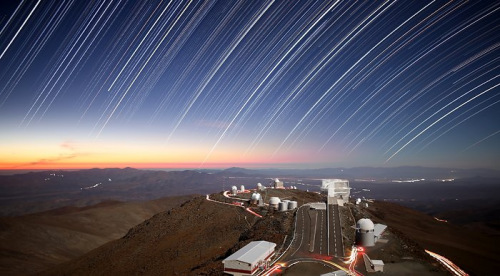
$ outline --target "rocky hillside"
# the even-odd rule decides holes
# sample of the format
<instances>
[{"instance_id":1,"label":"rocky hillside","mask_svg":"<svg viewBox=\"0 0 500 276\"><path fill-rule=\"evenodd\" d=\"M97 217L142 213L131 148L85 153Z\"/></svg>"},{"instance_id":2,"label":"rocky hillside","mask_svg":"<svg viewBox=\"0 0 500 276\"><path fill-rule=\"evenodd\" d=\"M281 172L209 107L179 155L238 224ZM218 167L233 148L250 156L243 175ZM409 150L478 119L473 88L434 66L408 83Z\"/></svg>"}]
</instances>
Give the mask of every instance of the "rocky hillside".
<instances>
[{"instance_id":1,"label":"rocky hillside","mask_svg":"<svg viewBox=\"0 0 500 276\"><path fill-rule=\"evenodd\" d=\"M156 275L221 275L223 259L251 241L264 239L281 245L286 235L290 233L293 216L291 212L268 214L264 219L260 219L247 212L242 208L210 202L203 197L198 197L170 211L160 213L141 224L133 228L122 238L111 242L81 257L44 272L40 275L120 275L133 274Z\"/></svg>"},{"instance_id":2,"label":"rocky hillside","mask_svg":"<svg viewBox=\"0 0 500 276\"><path fill-rule=\"evenodd\" d=\"M130 228L142 222L155 214L176 207L194 196L182 196L166 198L145 202L127 202L108 201L89 207L65 207L45 212L16 217L8 217L0 218L0 275L25 275L41 271L58 264L80 256L110 241L123 237Z\"/></svg>"},{"instance_id":3,"label":"rocky hillside","mask_svg":"<svg viewBox=\"0 0 500 276\"><path fill-rule=\"evenodd\" d=\"M471 231L470 229L445 222L438 221L432 217L419 212L393 203L377 201L368 208L362 208L377 222L381 222L386 224L391 228L415 242L423 248L427 249L442 255L450 259L461 268L472 275L496 275L500 269L500 265L497 260L500 260L500 250L497 248L500 243L500 236L488 235L478 231Z\"/></svg>"},{"instance_id":4,"label":"rocky hillside","mask_svg":"<svg viewBox=\"0 0 500 276\"><path fill-rule=\"evenodd\" d=\"M293 231L294 215L290 212L269 212L261 219L238 207L207 201L205 197L197 197L174 209L160 213L133 228L123 237L108 243L80 257L40 273L40 275L127 275L132 274L155 275L222 275L222 260L249 242L255 240L267 240L277 243L278 247L286 246L286 241ZM447 257L472 275L493 275L499 265L495 262L500 258L495 246L499 239L492 237L485 237L461 227L438 221L427 215L395 204L383 202L375 202L368 208L359 208L353 210L356 217L371 217L374 221L387 224L394 237L390 242L396 242L396 248L406 256L435 263L422 249L428 249ZM288 196L292 199L305 203L320 200L319 194L294 190ZM212 198L225 199L220 193Z\"/></svg>"}]
</instances>

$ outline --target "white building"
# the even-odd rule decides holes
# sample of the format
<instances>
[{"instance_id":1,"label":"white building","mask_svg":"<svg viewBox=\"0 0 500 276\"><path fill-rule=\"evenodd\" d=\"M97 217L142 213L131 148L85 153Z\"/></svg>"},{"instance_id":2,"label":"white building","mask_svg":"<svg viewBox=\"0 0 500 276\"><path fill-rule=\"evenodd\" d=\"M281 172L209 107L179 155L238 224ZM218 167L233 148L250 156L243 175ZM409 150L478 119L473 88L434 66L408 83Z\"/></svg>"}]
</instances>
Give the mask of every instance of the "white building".
<instances>
[{"instance_id":1,"label":"white building","mask_svg":"<svg viewBox=\"0 0 500 276\"><path fill-rule=\"evenodd\" d=\"M349 181L344 179L323 179L322 181L321 192L328 195L328 204L337 204L343 206L343 203L348 201L350 193Z\"/></svg>"},{"instance_id":2,"label":"white building","mask_svg":"<svg viewBox=\"0 0 500 276\"><path fill-rule=\"evenodd\" d=\"M388 226L381 224L374 224L370 219L364 218L358 221L356 225L356 244L361 246L368 247L374 246L384 232Z\"/></svg>"},{"instance_id":3,"label":"white building","mask_svg":"<svg viewBox=\"0 0 500 276\"><path fill-rule=\"evenodd\" d=\"M374 224L370 219L365 218L358 220L358 221L356 225L356 244L357 244L364 247L370 247L375 245L374 228L375 228Z\"/></svg>"},{"instance_id":4,"label":"white building","mask_svg":"<svg viewBox=\"0 0 500 276\"><path fill-rule=\"evenodd\" d=\"M274 209L278 209L279 205L279 203L282 201L277 197L271 197L269 200L269 207Z\"/></svg>"},{"instance_id":5,"label":"white building","mask_svg":"<svg viewBox=\"0 0 500 276\"><path fill-rule=\"evenodd\" d=\"M384 262L381 260L371 260L367 254L363 254L363 258L365 265L366 271L370 273L373 272L383 272L384 266Z\"/></svg>"},{"instance_id":6,"label":"white building","mask_svg":"<svg viewBox=\"0 0 500 276\"><path fill-rule=\"evenodd\" d=\"M284 184L282 180L281 182L278 178L276 178L271 181L271 186L276 189L279 189L284 188Z\"/></svg>"},{"instance_id":7,"label":"white building","mask_svg":"<svg viewBox=\"0 0 500 276\"><path fill-rule=\"evenodd\" d=\"M269 260L274 254L276 245L275 243L264 241L253 241L248 244L233 254L228 257L223 261L224 267L224 272L233 275L237 276L248 275L252 275L256 272L261 268L266 268Z\"/></svg>"},{"instance_id":8,"label":"white building","mask_svg":"<svg viewBox=\"0 0 500 276\"><path fill-rule=\"evenodd\" d=\"M262 200L262 198L261 194L257 193L253 193L251 197L251 204L252 204L256 205L260 203L258 202Z\"/></svg>"},{"instance_id":9,"label":"white building","mask_svg":"<svg viewBox=\"0 0 500 276\"><path fill-rule=\"evenodd\" d=\"M336 271L331 272L324 274L319 275L321 276L348 276L347 272L346 272L342 270L338 270Z\"/></svg>"}]
</instances>

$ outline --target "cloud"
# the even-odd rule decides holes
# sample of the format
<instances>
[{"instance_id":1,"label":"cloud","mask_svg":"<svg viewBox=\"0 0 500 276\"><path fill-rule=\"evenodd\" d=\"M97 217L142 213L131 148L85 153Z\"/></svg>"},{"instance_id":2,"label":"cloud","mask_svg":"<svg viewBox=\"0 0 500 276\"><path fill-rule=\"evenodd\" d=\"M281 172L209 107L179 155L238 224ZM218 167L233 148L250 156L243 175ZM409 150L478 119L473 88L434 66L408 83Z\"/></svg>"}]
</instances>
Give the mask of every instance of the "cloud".
<instances>
[{"instance_id":1,"label":"cloud","mask_svg":"<svg viewBox=\"0 0 500 276\"><path fill-rule=\"evenodd\" d=\"M66 141L62 143L61 142L60 147L65 151L70 151L67 153L61 153L58 155L54 157L50 157L39 159L35 161L18 165L13 167L14 168L24 167L29 166L37 166L50 164L59 162L76 158L85 154L78 152L78 148L77 144L71 141Z\"/></svg>"},{"instance_id":2,"label":"cloud","mask_svg":"<svg viewBox=\"0 0 500 276\"><path fill-rule=\"evenodd\" d=\"M26 166L41 165L48 164L61 161L75 158L79 156L78 154L72 154L66 155L62 154L58 156L53 158L48 158L40 159L36 161L21 165L18 167Z\"/></svg>"},{"instance_id":3,"label":"cloud","mask_svg":"<svg viewBox=\"0 0 500 276\"><path fill-rule=\"evenodd\" d=\"M77 149L77 144L71 141L66 141L60 144L60 145L62 148L74 151L78 150Z\"/></svg>"}]
</instances>

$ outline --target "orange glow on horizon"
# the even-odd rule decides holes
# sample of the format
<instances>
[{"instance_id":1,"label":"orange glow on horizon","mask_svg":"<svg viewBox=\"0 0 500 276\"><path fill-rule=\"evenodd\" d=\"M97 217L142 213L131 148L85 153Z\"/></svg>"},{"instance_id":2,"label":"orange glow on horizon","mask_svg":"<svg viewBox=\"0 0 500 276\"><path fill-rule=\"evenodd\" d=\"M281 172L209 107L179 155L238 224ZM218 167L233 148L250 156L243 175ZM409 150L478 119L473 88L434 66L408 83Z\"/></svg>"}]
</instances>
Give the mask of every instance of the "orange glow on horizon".
<instances>
[{"instance_id":1,"label":"orange glow on horizon","mask_svg":"<svg viewBox=\"0 0 500 276\"><path fill-rule=\"evenodd\" d=\"M10 163L0 163L0 170L70 170L87 169L98 168L102 169L107 168L124 168L129 167L139 169L221 169L233 167L254 168L261 168L269 164L261 163L207 163L203 164L199 163L53 163L30 165ZM288 165L291 163L283 164L277 163L272 166Z\"/></svg>"},{"instance_id":2,"label":"orange glow on horizon","mask_svg":"<svg viewBox=\"0 0 500 276\"><path fill-rule=\"evenodd\" d=\"M34 144L19 141L0 145L0 170L45 170L66 169L119 168L131 167L141 169L192 169L240 167L251 168L276 167L297 167L309 161L304 153L296 154L287 154L271 158L271 151L258 151L245 155L241 149L232 147L228 148L222 148L212 153L206 162L202 162L207 158L208 150L201 145L189 144L180 144L175 146L163 147L153 143L125 143L104 141L96 142L89 141L77 142L45 141Z\"/></svg>"}]
</instances>

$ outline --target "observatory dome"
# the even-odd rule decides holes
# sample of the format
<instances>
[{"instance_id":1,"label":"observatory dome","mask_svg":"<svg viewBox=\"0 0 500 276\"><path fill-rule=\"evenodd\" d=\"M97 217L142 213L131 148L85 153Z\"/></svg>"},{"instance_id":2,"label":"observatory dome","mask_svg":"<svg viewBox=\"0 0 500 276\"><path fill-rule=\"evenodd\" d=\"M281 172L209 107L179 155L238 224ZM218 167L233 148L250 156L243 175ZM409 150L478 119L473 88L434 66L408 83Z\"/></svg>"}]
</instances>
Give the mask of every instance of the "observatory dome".
<instances>
[{"instance_id":1,"label":"observatory dome","mask_svg":"<svg viewBox=\"0 0 500 276\"><path fill-rule=\"evenodd\" d=\"M258 193L253 193L251 197L252 202L253 201L257 201L261 199L261 195Z\"/></svg>"},{"instance_id":2,"label":"observatory dome","mask_svg":"<svg viewBox=\"0 0 500 276\"><path fill-rule=\"evenodd\" d=\"M359 220L358 221L356 227L357 228L364 231L373 231L374 229L374 224L370 219L364 218Z\"/></svg>"},{"instance_id":3,"label":"observatory dome","mask_svg":"<svg viewBox=\"0 0 500 276\"><path fill-rule=\"evenodd\" d=\"M269 204L274 205L278 205L279 203L280 202L281 202L279 198L277 197L271 197L269 203Z\"/></svg>"}]
</instances>

